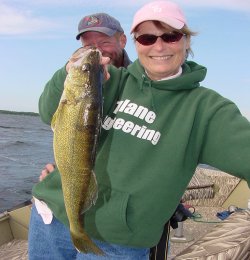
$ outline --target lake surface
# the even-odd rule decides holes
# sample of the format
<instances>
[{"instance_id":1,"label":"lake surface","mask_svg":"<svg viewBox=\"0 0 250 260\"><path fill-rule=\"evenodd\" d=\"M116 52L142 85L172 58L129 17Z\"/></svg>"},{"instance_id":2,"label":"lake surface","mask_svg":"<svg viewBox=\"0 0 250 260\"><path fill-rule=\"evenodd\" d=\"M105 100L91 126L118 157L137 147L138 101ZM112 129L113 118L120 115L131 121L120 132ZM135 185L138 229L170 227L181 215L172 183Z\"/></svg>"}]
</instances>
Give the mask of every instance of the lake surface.
<instances>
[{"instance_id":1,"label":"lake surface","mask_svg":"<svg viewBox=\"0 0 250 260\"><path fill-rule=\"evenodd\" d=\"M31 198L31 190L33 185L37 182L41 171L47 162L54 162L52 143L52 131L50 127L41 121L39 116L7 114L0 114L0 212L13 207Z\"/></svg>"}]
</instances>

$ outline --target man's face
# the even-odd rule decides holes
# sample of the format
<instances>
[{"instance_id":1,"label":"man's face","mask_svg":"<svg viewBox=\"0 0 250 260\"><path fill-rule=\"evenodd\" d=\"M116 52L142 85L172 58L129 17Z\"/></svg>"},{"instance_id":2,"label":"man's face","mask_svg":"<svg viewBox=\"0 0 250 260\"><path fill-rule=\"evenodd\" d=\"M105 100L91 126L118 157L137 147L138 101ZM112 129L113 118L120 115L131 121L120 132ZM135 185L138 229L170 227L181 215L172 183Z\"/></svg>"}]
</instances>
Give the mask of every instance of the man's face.
<instances>
[{"instance_id":1,"label":"man's face","mask_svg":"<svg viewBox=\"0 0 250 260\"><path fill-rule=\"evenodd\" d=\"M88 48L89 47L95 47L99 49L104 57L109 57L110 59L110 63L117 67L118 67L122 66L123 60L123 50L126 44L126 36L123 34L116 34L112 36L111 37L99 32L90 31L82 34L80 38L83 46L84 47Z\"/></svg>"}]
</instances>

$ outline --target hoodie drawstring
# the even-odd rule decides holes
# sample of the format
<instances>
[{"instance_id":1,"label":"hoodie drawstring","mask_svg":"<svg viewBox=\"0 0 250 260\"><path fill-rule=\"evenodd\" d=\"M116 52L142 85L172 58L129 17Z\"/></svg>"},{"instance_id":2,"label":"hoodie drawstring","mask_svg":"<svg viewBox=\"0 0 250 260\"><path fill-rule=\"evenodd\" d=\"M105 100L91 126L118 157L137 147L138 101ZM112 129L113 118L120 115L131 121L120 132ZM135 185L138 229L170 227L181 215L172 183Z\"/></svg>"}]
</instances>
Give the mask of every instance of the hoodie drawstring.
<instances>
[{"instance_id":1,"label":"hoodie drawstring","mask_svg":"<svg viewBox=\"0 0 250 260\"><path fill-rule=\"evenodd\" d=\"M151 97L151 106L154 112L155 111L156 113L156 107L155 107L153 94L152 87L152 81L147 79L147 78L143 73L142 78L142 80L140 86L140 90L143 91L145 83L146 84L147 84L149 88L149 90Z\"/></svg>"}]
</instances>

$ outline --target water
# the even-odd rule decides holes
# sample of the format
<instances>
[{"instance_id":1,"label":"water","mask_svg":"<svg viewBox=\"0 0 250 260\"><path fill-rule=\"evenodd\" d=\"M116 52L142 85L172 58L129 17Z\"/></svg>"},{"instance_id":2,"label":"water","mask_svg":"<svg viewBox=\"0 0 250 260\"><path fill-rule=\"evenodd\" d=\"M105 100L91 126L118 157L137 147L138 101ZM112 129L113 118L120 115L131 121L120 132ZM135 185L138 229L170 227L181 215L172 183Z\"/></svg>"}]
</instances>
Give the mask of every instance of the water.
<instances>
[{"instance_id":1,"label":"water","mask_svg":"<svg viewBox=\"0 0 250 260\"><path fill-rule=\"evenodd\" d=\"M47 162L54 162L52 146L52 132L50 126L44 124L38 116L7 114L0 114L0 212L13 207L31 198L31 191L32 187L38 180L41 171Z\"/></svg>"}]
</instances>

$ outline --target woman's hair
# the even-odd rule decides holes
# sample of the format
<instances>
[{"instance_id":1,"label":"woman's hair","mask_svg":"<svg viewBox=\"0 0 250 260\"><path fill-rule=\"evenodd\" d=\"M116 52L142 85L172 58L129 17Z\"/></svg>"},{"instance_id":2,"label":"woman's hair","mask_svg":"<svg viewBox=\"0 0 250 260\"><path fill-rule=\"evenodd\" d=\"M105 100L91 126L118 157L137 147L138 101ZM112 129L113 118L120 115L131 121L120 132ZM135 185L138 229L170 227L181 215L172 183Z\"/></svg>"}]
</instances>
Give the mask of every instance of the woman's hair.
<instances>
[{"instance_id":1,"label":"woman's hair","mask_svg":"<svg viewBox=\"0 0 250 260\"><path fill-rule=\"evenodd\" d=\"M187 38L188 39L190 40L190 44L191 46L191 38L192 36L196 36L198 33L191 30L186 26L188 25L184 25L184 27L182 29L178 30L176 30L184 34ZM185 51L187 52L186 55L186 59L190 54L193 58L194 54L190 46L189 48Z\"/></svg>"},{"instance_id":2,"label":"woman's hair","mask_svg":"<svg viewBox=\"0 0 250 260\"><path fill-rule=\"evenodd\" d=\"M173 30L181 33L187 37L190 41L191 43L191 37L197 35L197 32L191 31L186 24L185 26L184 24L183 28L179 29L180 30L173 28ZM170 29L168 28L172 26L170 26L165 24L165 23L158 21L152 21L158 28L165 29ZM194 55L192 50L191 47L187 49L186 58L190 55L192 56ZM135 35L138 30L138 25L134 30L133 34L135 37Z\"/></svg>"}]
</instances>

